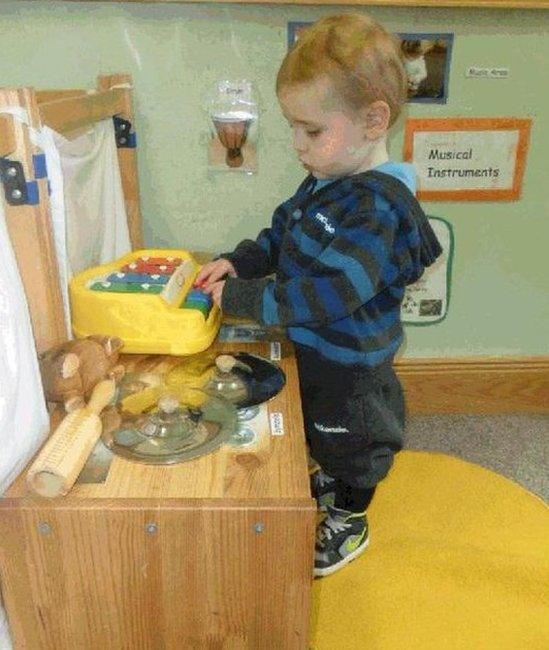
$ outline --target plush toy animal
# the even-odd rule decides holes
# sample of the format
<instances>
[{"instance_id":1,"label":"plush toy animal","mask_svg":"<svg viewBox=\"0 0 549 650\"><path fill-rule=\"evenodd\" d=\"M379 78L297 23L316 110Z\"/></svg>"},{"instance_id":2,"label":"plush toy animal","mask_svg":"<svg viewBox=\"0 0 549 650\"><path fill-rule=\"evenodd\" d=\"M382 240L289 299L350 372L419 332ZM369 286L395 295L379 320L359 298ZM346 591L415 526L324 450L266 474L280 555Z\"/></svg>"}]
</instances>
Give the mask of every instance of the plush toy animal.
<instances>
[{"instance_id":1,"label":"plush toy animal","mask_svg":"<svg viewBox=\"0 0 549 650\"><path fill-rule=\"evenodd\" d=\"M122 339L114 337L93 335L83 339L69 341L45 352L39 358L39 364L46 401L63 403L67 412L71 411L84 406L94 387L101 379L112 378L118 381L125 374L123 365L117 365L120 349L123 345Z\"/></svg>"}]
</instances>

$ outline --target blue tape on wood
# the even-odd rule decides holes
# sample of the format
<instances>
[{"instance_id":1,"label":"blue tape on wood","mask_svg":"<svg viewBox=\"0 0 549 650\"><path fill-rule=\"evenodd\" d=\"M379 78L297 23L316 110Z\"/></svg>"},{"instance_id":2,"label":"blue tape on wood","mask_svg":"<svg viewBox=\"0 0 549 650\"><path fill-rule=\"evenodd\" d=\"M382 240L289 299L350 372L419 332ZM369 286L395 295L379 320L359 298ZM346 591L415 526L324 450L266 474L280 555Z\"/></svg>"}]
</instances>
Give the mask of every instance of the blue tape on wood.
<instances>
[{"instance_id":1,"label":"blue tape on wood","mask_svg":"<svg viewBox=\"0 0 549 650\"><path fill-rule=\"evenodd\" d=\"M42 153L43 154L33 154L32 159L33 159L34 175L36 179L46 178L47 176L46 156Z\"/></svg>"},{"instance_id":2,"label":"blue tape on wood","mask_svg":"<svg viewBox=\"0 0 549 650\"><path fill-rule=\"evenodd\" d=\"M137 141L136 134L137 133L129 133L127 137L127 148L136 148L137 144L136 139Z\"/></svg>"},{"instance_id":3,"label":"blue tape on wood","mask_svg":"<svg viewBox=\"0 0 549 650\"><path fill-rule=\"evenodd\" d=\"M39 191L38 184L36 181L26 182L27 192L27 204L32 205L37 205L39 202Z\"/></svg>"}]
</instances>

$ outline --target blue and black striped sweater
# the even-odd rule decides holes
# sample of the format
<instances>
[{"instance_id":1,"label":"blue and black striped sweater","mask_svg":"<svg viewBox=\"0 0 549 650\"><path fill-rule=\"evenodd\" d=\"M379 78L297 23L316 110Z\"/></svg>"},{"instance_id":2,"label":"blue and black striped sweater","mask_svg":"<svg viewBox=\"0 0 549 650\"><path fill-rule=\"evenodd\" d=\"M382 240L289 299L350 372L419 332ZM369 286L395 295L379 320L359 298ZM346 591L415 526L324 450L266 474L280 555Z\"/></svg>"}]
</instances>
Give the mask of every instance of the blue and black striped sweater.
<instances>
[{"instance_id":1,"label":"blue and black striped sweater","mask_svg":"<svg viewBox=\"0 0 549 650\"><path fill-rule=\"evenodd\" d=\"M286 326L289 338L294 342L317 350L322 357L339 364L372 367L391 359L401 344L403 336L400 309L406 285L416 281L441 252L441 248L418 202L405 184L391 175L373 170L335 180L314 192L315 180L311 175L306 178L293 196L274 211L271 227L263 230L255 240L243 240L233 252L221 255L233 263L239 277L227 279L222 297L222 309L228 313L250 318L267 325Z\"/></svg>"}]
</instances>

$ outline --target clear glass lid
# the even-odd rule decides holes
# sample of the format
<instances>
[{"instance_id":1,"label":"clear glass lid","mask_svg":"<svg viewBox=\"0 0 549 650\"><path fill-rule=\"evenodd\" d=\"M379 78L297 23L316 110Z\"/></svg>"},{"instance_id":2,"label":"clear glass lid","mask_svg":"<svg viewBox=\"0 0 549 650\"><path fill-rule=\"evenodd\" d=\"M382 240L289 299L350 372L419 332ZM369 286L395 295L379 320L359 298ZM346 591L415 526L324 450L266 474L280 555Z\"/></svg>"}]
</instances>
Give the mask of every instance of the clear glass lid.
<instances>
[{"instance_id":1,"label":"clear glass lid","mask_svg":"<svg viewBox=\"0 0 549 650\"><path fill-rule=\"evenodd\" d=\"M116 454L145 463L170 464L193 458L213 451L226 442L233 444L247 444L253 441L254 435L243 436L243 414L277 394L285 384L285 375L276 365L261 357L243 352L224 354L207 352L179 359L158 372L135 372L127 374L120 383L117 404L118 417L114 426L104 429L102 441Z\"/></svg>"},{"instance_id":2,"label":"clear glass lid","mask_svg":"<svg viewBox=\"0 0 549 650\"><path fill-rule=\"evenodd\" d=\"M142 411L135 413L122 410L119 428L103 433L102 440L114 453L130 459L153 464L170 464L197 457L211 452L227 441L237 427L237 413L235 405L223 398L208 394L201 390L192 388L167 392L165 388L158 387L144 391L148 394L140 396Z\"/></svg>"}]
</instances>

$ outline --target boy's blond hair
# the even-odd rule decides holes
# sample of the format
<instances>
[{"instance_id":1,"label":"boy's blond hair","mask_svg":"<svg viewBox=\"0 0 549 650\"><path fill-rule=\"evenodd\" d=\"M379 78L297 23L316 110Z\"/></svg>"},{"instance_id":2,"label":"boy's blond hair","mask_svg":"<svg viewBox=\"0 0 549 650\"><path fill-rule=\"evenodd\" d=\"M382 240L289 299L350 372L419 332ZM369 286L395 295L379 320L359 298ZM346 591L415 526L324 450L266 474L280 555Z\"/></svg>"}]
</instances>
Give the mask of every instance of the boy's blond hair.
<instances>
[{"instance_id":1,"label":"boy's blond hair","mask_svg":"<svg viewBox=\"0 0 549 650\"><path fill-rule=\"evenodd\" d=\"M399 41L373 20L360 14L344 14L327 17L317 22L303 32L296 43L284 58L277 76L276 91L280 92L283 88L313 81L325 75L329 78L347 106L355 110L359 110L378 100L386 101L390 109L390 126L395 122L406 99L407 91L407 77L403 65Z\"/></svg>"}]
</instances>

